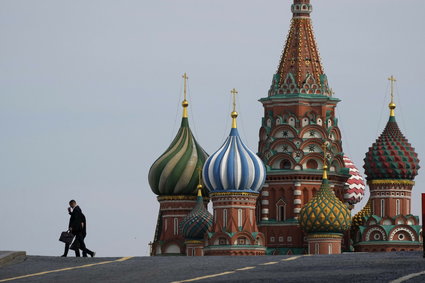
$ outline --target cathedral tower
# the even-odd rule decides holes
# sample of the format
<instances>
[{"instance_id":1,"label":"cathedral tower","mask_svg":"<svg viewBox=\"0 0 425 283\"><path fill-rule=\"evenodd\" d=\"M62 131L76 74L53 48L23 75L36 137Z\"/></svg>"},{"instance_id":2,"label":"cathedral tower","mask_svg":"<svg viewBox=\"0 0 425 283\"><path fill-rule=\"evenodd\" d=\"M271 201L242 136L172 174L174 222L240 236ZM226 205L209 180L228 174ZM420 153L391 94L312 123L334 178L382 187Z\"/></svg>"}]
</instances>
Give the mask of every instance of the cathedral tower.
<instances>
[{"instance_id":1,"label":"cathedral tower","mask_svg":"<svg viewBox=\"0 0 425 283\"><path fill-rule=\"evenodd\" d=\"M311 254L340 254L343 233L349 229L351 224L350 209L337 198L332 190L329 186L327 175L326 154L327 147L325 143L323 146L324 152L324 160L322 183L320 188L316 195L301 209L300 216L300 227L307 233L308 253Z\"/></svg>"},{"instance_id":2,"label":"cathedral tower","mask_svg":"<svg viewBox=\"0 0 425 283\"><path fill-rule=\"evenodd\" d=\"M260 140L258 154L266 165L267 173L266 183L257 204L257 213L260 231L265 234L268 253L279 254L306 253L307 244L298 222L301 207L311 200L321 186L323 164L322 157L323 153L321 145L326 142L330 145L327 157L329 168L329 185L341 201L346 193L345 183L350 175L345 165L340 132L335 114L337 104L340 100L334 97L323 68L313 32L311 18L312 6L309 0L294 0L292 7L293 15L289 32L277 71L273 77L268 96L259 100L264 106L264 115L259 133Z\"/></svg>"},{"instance_id":3,"label":"cathedral tower","mask_svg":"<svg viewBox=\"0 0 425 283\"><path fill-rule=\"evenodd\" d=\"M213 224L211 232L206 234L207 245L204 249L206 255L265 255L264 239L263 234L258 231L257 223L255 215L255 206L258 195L265 181L265 168L263 163L258 156L247 147L242 141L238 132L236 119L238 115L235 108L235 96L237 92L234 88L232 91L233 96L232 127L229 136L219 150L210 156L207 160L204 166L203 171L204 180L205 184L210 191L210 195L213 205Z\"/></svg>"},{"instance_id":4,"label":"cathedral tower","mask_svg":"<svg viewBox=\"0 0 425 283\"><path fill-rule=\"evenodd\" d=\"M414 179L418 172L419 166L419 159L414 149L401 132L396 121L395 114L396 105L393 100L393 86L396 78L390 76L391 88L390 117L383 132L369 149L364 160L364 168L370 190L370 197L367 207L356 216L356 225L353 234L356 251L385 251L418 250L422 249L421 227L419 221L419 217L411 214L411 196L414 183Z\"/></svg>"},{"instance_id":5,"label":"cathedral tower","mask_svg":"<svg viewBox=\"0 0 425 283\"><path fill-rule=\"evenodd\" d=\"M195 140L189 126L187 106L189 105L186 99L186 89L187 77L184 73L184 99L182 103L183 108L183 112L180 129L169 147L154 163L151 167L148 176L151 189L155 193L160 204L160 209L154 239L152 246L152 255L185 255L185 240L179 228L181 221L190 213L197 203L197 186L200 173L197 168L202 168L208 155ZM205 206L209 200L206 198ZM203 194L208 194L205 190Z\"/></svg>"}]
</instances>

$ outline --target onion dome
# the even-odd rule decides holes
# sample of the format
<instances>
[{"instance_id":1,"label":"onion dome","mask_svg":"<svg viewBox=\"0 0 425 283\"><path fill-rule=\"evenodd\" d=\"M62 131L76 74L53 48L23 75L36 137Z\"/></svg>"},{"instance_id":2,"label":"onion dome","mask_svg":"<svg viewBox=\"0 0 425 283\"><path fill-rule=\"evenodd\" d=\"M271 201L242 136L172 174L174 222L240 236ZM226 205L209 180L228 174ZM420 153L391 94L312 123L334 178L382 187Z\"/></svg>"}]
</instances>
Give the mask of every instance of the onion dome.
<instances>
[{"instance_id":1,"label":"onion dome","mask_svg":"<svg viewBox=\"0 0 425 283\"><path fill-rule=\"evenodd\" d=\"M324 165L324 173L321 187L314 197L306 204L301 208L299 219L301 228L308 233L342 233L350 228L351 218L349 210L335 195L328 183L326 170L328 166Z\"/></svg>"},{"instance_id":2,"label":"onion dome","mask_svg":"<svg viewBox=\"0 0 425 283\"><path fill-rule=\"evenodd\" d=\"M235 97L234 97L232 117L232 128L228 137L220 149L210 156L205 163L203 170L204 183L211 192L245 192L258 193L261 189L265 181L266 174L266 170L264 165L260 158L243 143L239 135L236 123L236 119L238 114L235 110ZM237 92L234 88L231 93L235 96Z\"/></svg>"},{"instance_id":3,"label":"onion dome","mask_svg":"<svg viewBox=\"0 0 425 283\"><path fill-rule=\"evenodd\" d=\"M369 199L366 205L353 217L352 222L352 227L356 227L363 226L364 222L364 217L371 216L372 214L372 201Z\"/></svg>"},{"instance_id":4,"label":"onion dome","mask_svg":"<svg viewBox=\"0 0 425 283\"><path fill-rule=\"evenodd\" d=\"M196 205L190 213L184 218L180 224L180 229L183 236L186 239L198 240L203 238L206 232L209 230L213 223L213 216L207 210L204 205L202 194L202 190L203 186L200 184L198 187L198 194L197 201Z\"/></svg>"},{"instance_id":5,"label":"onion dome","mask_svg":"<svg viewBox=\"0 0 425 283\"><path fill-rule=\"evenodd\" d=\"M353 205L359 202L363 199L365 192L365 184L363 179L358 169L353 163L349 157L345 156L344 155L343 160L346 168L349 168L349 173L351 176L346 183L346 187L344 196L344 200L350 204Z\"/></svg>"},{"instance_id":6,"label":"onion dome","mask_svg":"<svg viewBox=\"0 0 425 283\"><path fill-rule=\"evenodd\" d=\"M392 179L398 179L413 180L418 173L419 165L419 160L417 154L411 145L401 132L396 121L394 111L396 106L393 100L393 91L391 91L390 116L389 120L383 132L369 149L364 160L364 167L367 180ZM390 79L392 82L396 80L392 77Z\"/></svg>"},{"instance_id":7,"label":"onion dome","mask_svg":"<svg viewBox=\"0 0 425 283\"><path fill-rule=\"evenodd\" d=\"M153 192L159 196L170 195L196 195L196 191L199 174L197 168L202 168L208 155L197 142L194 137L189 126L187 111L188 103L186 99L186 81L187 77L185 73L184 77L185 85L184 91L185 97L182 104L183 108L183 115L180 128L176 136L168 148L153 164L150 169L148 177L150 186Z\"/></svg>"}]
</instances>

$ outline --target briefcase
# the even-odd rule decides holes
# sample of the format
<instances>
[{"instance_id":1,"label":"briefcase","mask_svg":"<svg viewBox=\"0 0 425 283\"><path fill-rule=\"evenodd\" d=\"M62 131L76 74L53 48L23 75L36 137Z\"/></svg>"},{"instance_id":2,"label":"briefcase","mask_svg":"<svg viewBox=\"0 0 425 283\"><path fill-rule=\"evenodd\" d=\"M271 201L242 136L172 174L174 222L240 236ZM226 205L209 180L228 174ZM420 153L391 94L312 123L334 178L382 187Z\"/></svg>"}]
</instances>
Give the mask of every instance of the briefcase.
<instances>
[{"instance_id":1,"label":"briefcase","mask_svg":"<svg viewBox=\"0 0 425 283\"><path fill-rule=\"evenodd\" d=\"M67 244L71 244L74 237L74 236L71 232L67 231L63 231L65 232L62 232L60 236L59 241L63 242Z\"/></svg>"}]
</instances>

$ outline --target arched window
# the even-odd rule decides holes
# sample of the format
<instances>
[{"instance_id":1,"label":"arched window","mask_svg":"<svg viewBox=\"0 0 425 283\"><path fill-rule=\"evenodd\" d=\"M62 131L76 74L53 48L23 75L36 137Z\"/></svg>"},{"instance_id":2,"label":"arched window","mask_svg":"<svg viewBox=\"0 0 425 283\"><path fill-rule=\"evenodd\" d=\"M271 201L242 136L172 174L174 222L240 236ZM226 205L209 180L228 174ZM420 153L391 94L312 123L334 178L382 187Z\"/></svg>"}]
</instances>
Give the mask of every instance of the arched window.
<instances>
[{"instance_id":1,"label":"arched window","mask_svg":"<svg viewBox=\"0 0 425 283\"><path fill-rule=\"evenodd\" d=\"M315 254L319 254L320 252L320 247L319 243L315 243Z\"/></svg>"},{"instance_id":2,"label":"arched window","mask_svg":"<svg viewBox=\"0 0 425 283\"><path fill-rule=\"evenodd\" d=\"M174 218L174 235L178 235L178 218Z\"/></svg>"},{"instance_id":3,"label":"arched window","mask_svg":"<svg viewBox=\"0 0 425 283\"><path fill-rule=\"evenodd\" d=\"M227 227L227 209L224 209L223 212L223 227Z\"/></svg>"},{"instance_id":4,"label":"arched window","mask_svg":"<svg viewBox=\"0 0 425 283\"><path fill-rule=\"evenodd\" d=\"M399 215L400 213L400 199L396 199L396 215Z\"/></svg>"},{"instance_id":5,"label":"arched window","mask_svg":"<svg viewBox=\"0 0 425 283\"><path fill-rule=\"evenodd\" d=\"M381 217L384 217L385 215L385 200L383 199L381 199Z\"/></svg>"},{"instance_id":6,"label":"arched window","mask_svg":"<svg viewBox=\"0 0 425 283\"><path fill-rule=\"evenodd\" d=\"M164 221L164 231L167 231L168 225L168 219L165 218Z\"/></svg>"},{"instance_id":7,"label":"arched window","mask_svg":"<svg viewBox=\"0 0 425 283\"><path fill-rule=\"evenodd\" d=\"M307 162L307 168L310 169L316 169L318 168L318 164L316 160L312 159L309 159Z\"/></svg>"},{"instance_id":8,"label":"arched window","mask_svg":"<svg viewBox=\"0 0 425 283\"><path fill-rule=\"evenodd\" d=\"M280 169L286 170L290 170L291 168L291 162L289 160L285 159L281 161L280 165Z\"/></svg>"},{"instance_id":9,"label":"arched window","mask_svg":"<svg viewBox=\"0 0 425 283\"><path fill-rule=\"evenodd\" d=\"M329 244L328 247L328 254L332 254L332 244Z\"/></svg>"}]
</instances>

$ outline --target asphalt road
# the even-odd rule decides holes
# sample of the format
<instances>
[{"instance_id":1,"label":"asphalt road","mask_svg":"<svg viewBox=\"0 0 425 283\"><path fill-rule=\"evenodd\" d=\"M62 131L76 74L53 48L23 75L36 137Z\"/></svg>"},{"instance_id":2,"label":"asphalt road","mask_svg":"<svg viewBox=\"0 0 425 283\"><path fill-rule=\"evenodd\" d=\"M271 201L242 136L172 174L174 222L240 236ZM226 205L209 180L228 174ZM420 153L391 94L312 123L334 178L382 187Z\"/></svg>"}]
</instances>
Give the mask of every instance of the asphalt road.
<instances>
[{"instance_id":1,"label":"asphalt road","mask_svg":"<svg viewBox=\"0 0 425 283\"><path fill-rule=\"evenodd\" d=\"M147 282L265 282L388 282L413 273L423 272L422 274L406 281L401 280L397 282L425 282L425 260L420 252L398 252L396 253L355 253L327 256L269 256L247 257L142 257L120 258L71 258L28 256L24 262L6 266L0 268L0 282Z\"/></svg>"}]
</instances>

